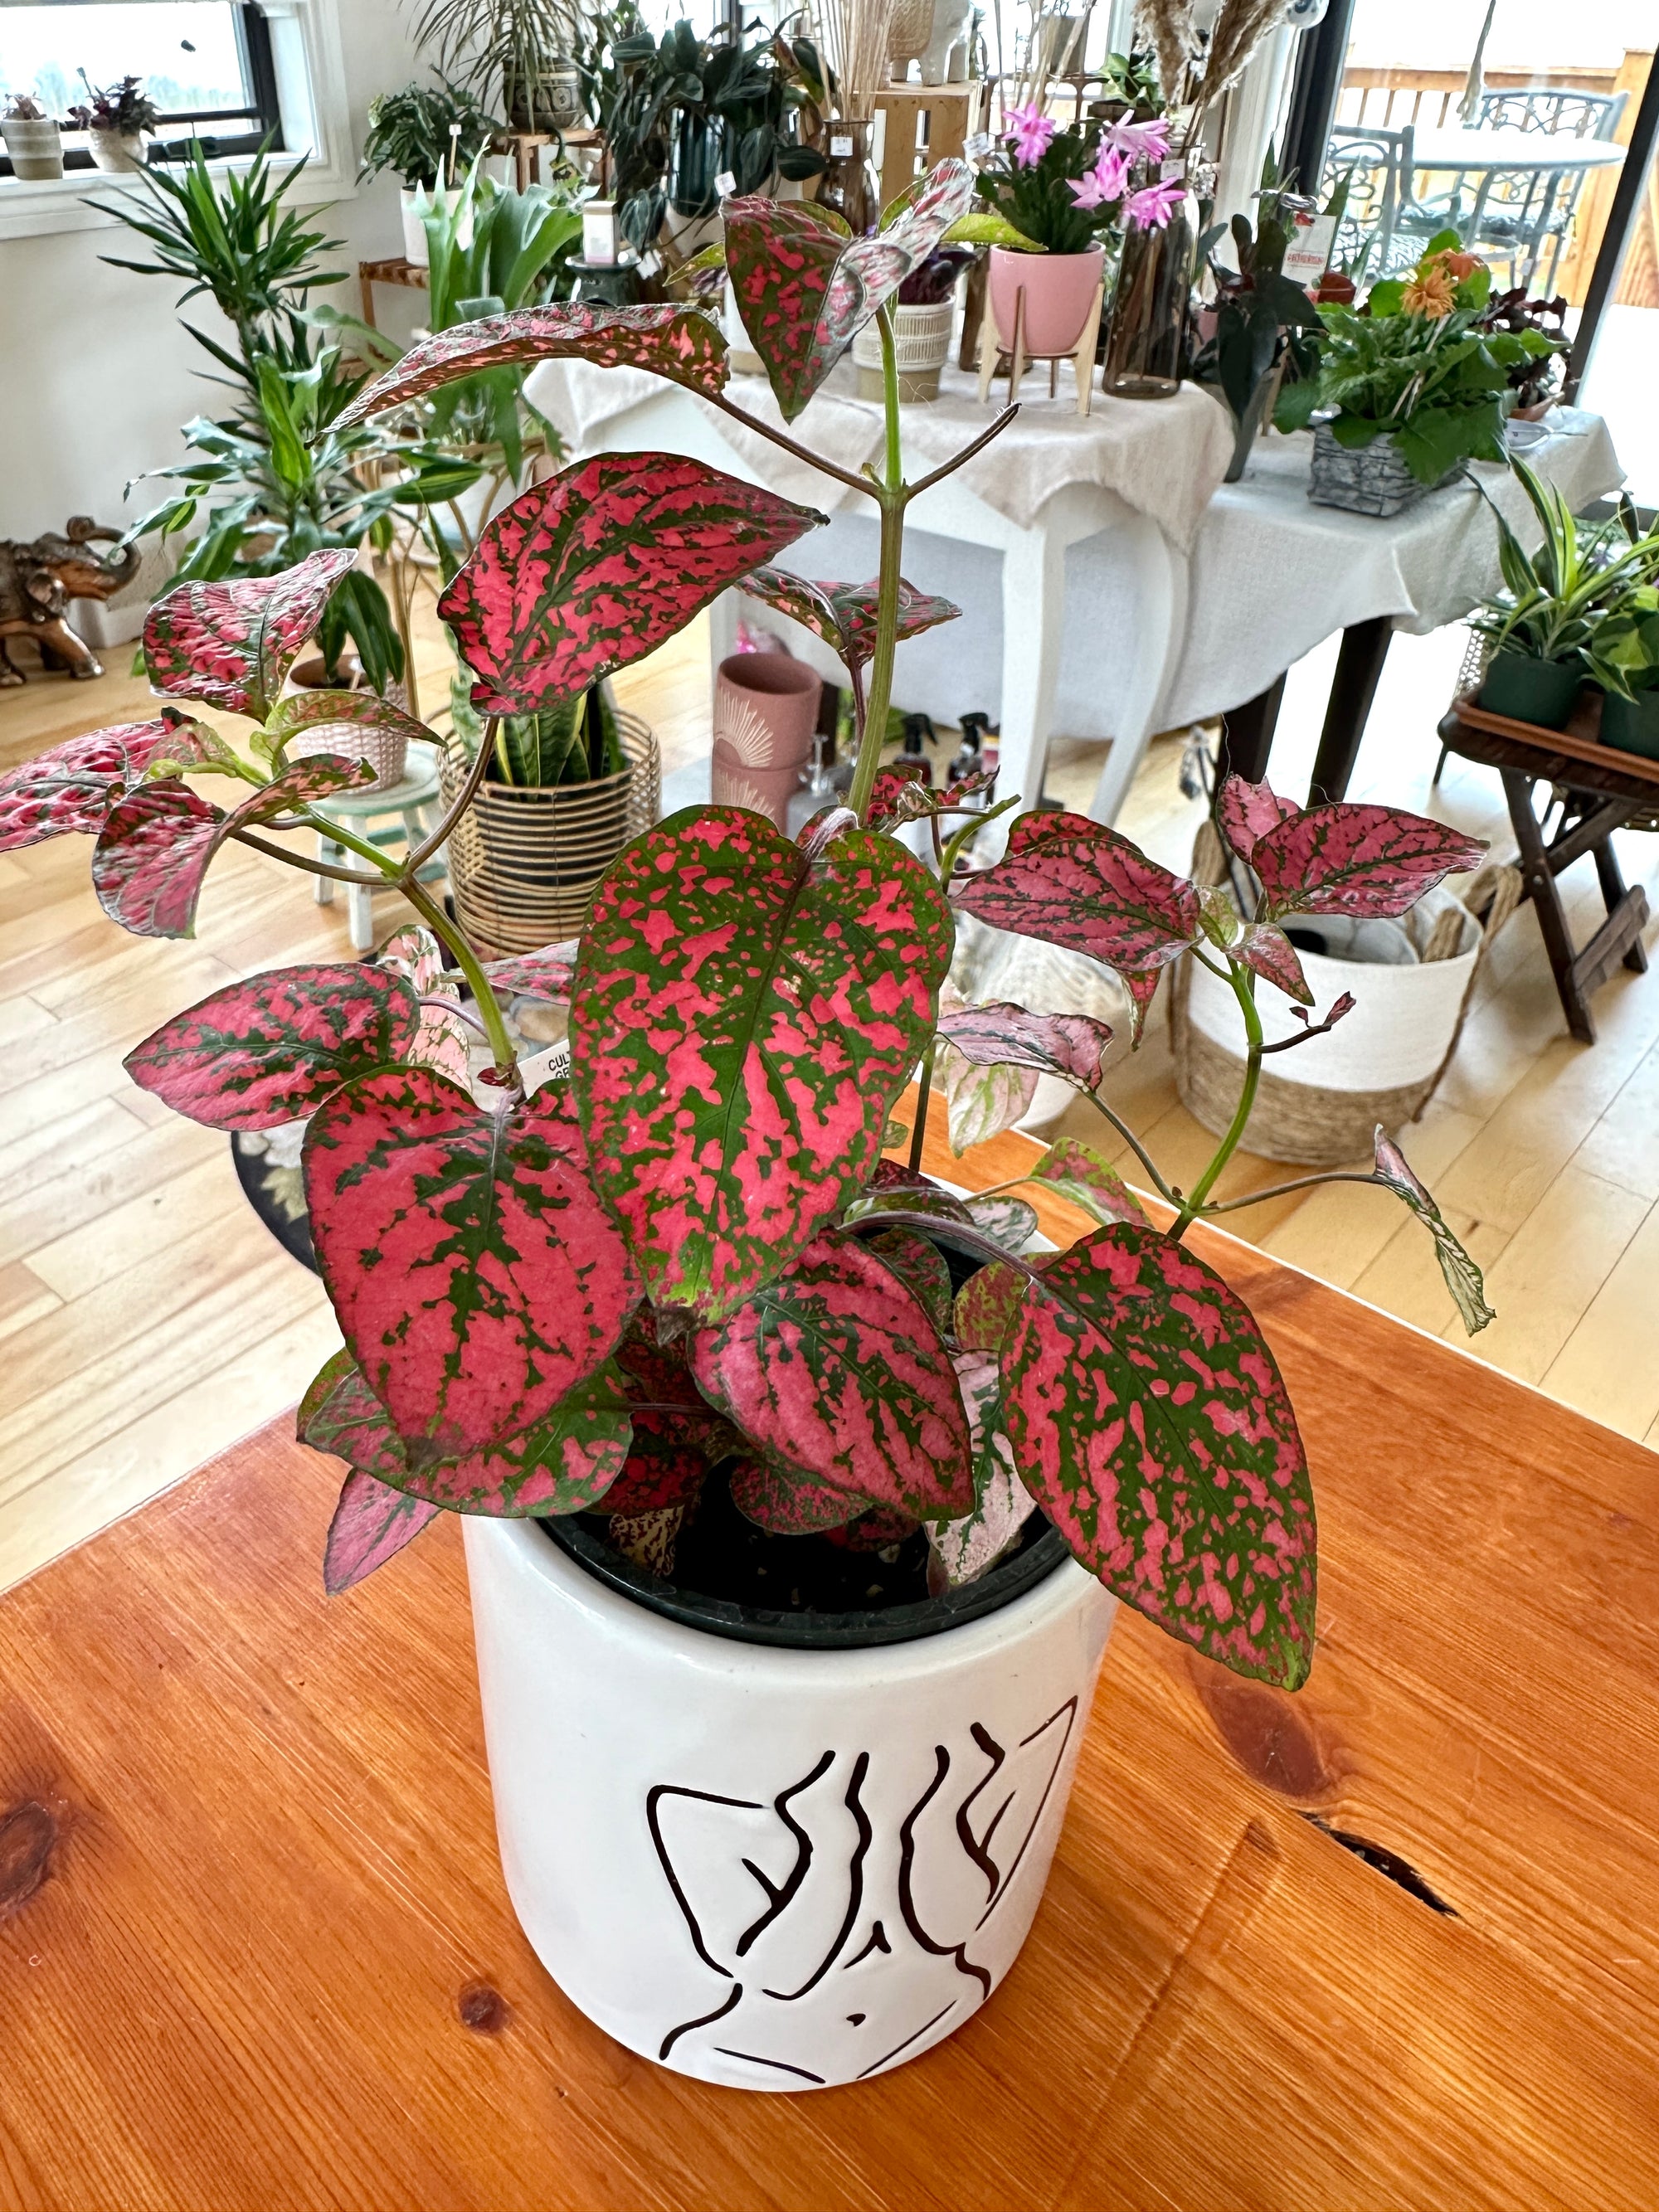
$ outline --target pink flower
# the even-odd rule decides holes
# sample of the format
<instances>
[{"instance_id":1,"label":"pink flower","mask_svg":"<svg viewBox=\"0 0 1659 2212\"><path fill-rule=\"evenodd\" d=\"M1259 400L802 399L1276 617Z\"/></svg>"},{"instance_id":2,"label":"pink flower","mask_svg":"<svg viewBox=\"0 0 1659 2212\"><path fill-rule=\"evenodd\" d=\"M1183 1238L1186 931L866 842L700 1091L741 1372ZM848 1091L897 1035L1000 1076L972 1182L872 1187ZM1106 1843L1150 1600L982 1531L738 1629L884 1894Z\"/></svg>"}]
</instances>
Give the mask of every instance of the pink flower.
<instances>
[{"instance_id":1,"label":"pink flower","mask_svg":"<svg viewBox=\"0 0 1659 2212\"><path fill-rule=\"evenodd\" d=\"M1067 181L1079 210L1091 211L1115 202L1122 198L1128 179L1128 162L1121 154L1103 145L1094 167L1079 179Z\"/></svg>"},{"instance_id":2,"label":"pink flower","mask_svg":"<svg viewBox=\"0 0 1659 2212\"><path fill-rule=\"evenodd\" d=\"M1014 160L1020 166L1034 166L1046 151L1057 129L1054 119L1043 114L1035 104L1008 111L1005 119L1005 139L1012 147Z\"/></svg>"},{"instance_id":3,"label":"pink flower","mask_svg":"<svg viewBox=\"0 0 1659 2212\"><path fill-rule=\"evenodd\" d=\"M1102 139L1129 160L1162 160L1169 153L1169 125L1166 118L1156 118L1144 123L1125 120L1105 125Z\"/></svg>"},{"instance_id":4,"label":"pink flower","mask_svg":"<svg viewBox=\"0 0 1659 2212\"><path fill-rule=\"evenodd\" d=\"M1177 179L1151 185L1134 194L1127 203L1126 214L1145 228L1164 228L1185 198L1186 187L1183 182Z\"/></svg>"}]
</instances>

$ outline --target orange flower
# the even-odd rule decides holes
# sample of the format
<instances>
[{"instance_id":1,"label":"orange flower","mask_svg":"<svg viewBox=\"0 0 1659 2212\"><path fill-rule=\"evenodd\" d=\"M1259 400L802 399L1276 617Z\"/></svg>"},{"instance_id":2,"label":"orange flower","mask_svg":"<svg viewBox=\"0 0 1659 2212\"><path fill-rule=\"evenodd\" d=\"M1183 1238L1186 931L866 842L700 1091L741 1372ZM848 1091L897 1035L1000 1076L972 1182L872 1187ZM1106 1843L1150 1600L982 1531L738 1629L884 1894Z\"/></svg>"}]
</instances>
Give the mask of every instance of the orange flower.
<instances>
[{"instance_id":1,"label":"orange flower","mask_svg":"<svg viewBox=\"0 0 1659 2212\"><path fill-rule=\"evenodd\" d=\"M1444 248L1431 258L1427 267L1443 270L1455 282L1461 282L1474 274L1480 265L1479 258L1473 253Z\"/></svg>"},{"instance_id":2,"label":"orange flower","mask_svg":"<svg viewBox=\"0 0 1659 2212\"><path fill-rule=\"evenodd\" d=\"M1455 301L1452 280L1443 270L1431 269L1420 272L1415 281L1406 288L1401 304L1407 313L1423 315L1437 320L1453 313Z\"/></svg>"}]
</instances>

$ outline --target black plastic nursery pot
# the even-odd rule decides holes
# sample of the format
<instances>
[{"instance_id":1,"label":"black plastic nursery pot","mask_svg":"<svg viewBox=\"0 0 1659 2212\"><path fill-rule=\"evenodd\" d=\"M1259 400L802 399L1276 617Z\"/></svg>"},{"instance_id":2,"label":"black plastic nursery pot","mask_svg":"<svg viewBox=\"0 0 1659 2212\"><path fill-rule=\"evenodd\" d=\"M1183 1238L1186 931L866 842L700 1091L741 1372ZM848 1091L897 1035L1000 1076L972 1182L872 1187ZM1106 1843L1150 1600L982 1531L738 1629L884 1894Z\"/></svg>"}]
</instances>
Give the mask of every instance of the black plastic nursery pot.
<instances>
[{"instance_id":1,"label":"black plastic nursery pot","mask_svg":"<svg viewBox=\"0 0 1659 2212\"><path fill-rule=\"evenodd\" d=\"M1567 725L1585 678L1578 664L1544 660L1525 653L1501 650L1489 664L1477 702L1486 711L1547 729L1562 730Z\"/></svg>"},{"instance_id":2,"label":"black plastic nursery pot","mask_svg":"<svg viewBox=\"0 0 1659 2212\"><path fill-rule=\"evenodd\" d=\"M1641 692L1632 701L1610 692L1603 696L1600 736L1604 744L1621 751L1659 761L1659 688Z\"/></svg>"}]
</instances>

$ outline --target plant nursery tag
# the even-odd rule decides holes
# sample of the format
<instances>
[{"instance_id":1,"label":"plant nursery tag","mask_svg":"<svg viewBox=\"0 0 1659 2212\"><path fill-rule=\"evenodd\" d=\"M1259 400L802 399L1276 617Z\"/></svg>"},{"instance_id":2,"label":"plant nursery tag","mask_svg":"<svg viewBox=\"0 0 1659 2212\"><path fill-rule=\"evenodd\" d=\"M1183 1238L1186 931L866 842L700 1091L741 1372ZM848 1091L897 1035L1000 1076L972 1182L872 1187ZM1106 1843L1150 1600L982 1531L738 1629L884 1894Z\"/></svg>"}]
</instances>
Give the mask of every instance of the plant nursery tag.
<instances>
[{"instance_id":1,"label":"plant nursery tag","mask_svg":"<svg viewBox=\"0 0 1659 2212\"><path fill-rule=\"evenodd\" d=\"M836 134L832 132L830 145L831 157L836 159L852 158L854 148L854 141L851 134Z\"/></svg>"},{"instance_id":2,"label":"plant nursery tag","mask_svg":"<svg viewBox=\"0 0 1659 2212\"><path fill-rule=\"evenodd\" d=\"M1316 283L1330 264L1336 228L1335 217L1322 215L1305 226L1299 225L1292 230L1284 258L1283 273L1292 281L1307 286Z\"/></svg>"},{"instance_id":3,"label":"plant nursery tag","mask_svg":"<svg viewBox=\"0 0 1659 2212\"><path fill-rule=\"evenodd\" d=\"M1183 156L1173 155L1163 160L1158 169L1161 181L1177 181L1184 179L1186 172L1186 161Z\"/></svg>"},{"instance_id":4,"label":"plant nursery tag","mask_svg":"<svg viewBox=\"0 0 1659 2212\"><path fill-rule=\"evenodd\" d=\"M715 190L720 198L727 197L736 191L736 178L730 169L723 169L717 175L715 180Z\"/></svg>"},{"instance_id":5,"label":"plant nursery tag","mask_svg":"<svg viewBox=\"0 0 1659 2212\"><path fill-rule=\"evenodd\" d=\"M582 258L592 266L614 265L617 258L615 206L611 201L592 200L582 207Z\"/></svg>"}]
</instances>

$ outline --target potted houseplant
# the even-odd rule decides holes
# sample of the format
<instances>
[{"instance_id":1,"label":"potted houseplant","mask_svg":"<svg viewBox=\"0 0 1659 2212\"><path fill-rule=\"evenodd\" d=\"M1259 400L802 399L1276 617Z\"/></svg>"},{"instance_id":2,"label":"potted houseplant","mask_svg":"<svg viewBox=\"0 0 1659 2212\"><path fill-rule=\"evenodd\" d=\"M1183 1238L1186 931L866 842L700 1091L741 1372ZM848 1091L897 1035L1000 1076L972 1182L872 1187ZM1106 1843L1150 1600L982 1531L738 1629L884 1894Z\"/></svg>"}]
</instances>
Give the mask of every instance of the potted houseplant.
<instances>
[{"instance_id":1,"label":"potted houseplant","mask_svg":"<svg viewBox=\"0 0 1659 2212\"><path fill-rule=\"evenodd\" d=\"M1632 589L1617 608L1597 623L1583 652L1587 672L1601 692L1601 741L1620 750L1659 760L1659 591L1648 585Z\"/></svg>"},{"instance_id":2,"label":"potted houseplant","mask_svg":"<svg viewBox=\"0 0 1659 2212\"><path fill-rule=\"evenodd\" d=\"M1284 258L1297 222L1312 204L1291 196L1279 182L1270 152L1264 170L1255 227L1243 215L1234 215L1229 228L1238 265L1231 270L1216 258L1215 251L1224 234L1218 225L1199 241L1215 286L1215 301L1199 318L1203 338L1193 362L1193 378L1217 392L1232 416L1236 429L1235 452L1225 481L1240 479L1280 375L1287 368L1297 380L1317 374L1320 317L1304 289L1283 275Z\"/></svg>"},{"instance_id":3,"label":"potted houseplant","mask_svg":"<svg viewBox=\"0 0 1659 2212\"><path fill-rule=\"evenodd\" d=\"M925 404L938 400L940 373L949 353L957 281L974 257L965 247L943 247L904 280L896 295L892 316L898 362L900 404ZM878 331L866 324L854 340L853 352L858 371L860 396L869 400L883 397L883 373Z\"/></svg>"},{"instance_id":4,"label":"potted houseplant","mask_svg":"<svg viewBox=\"0 0 1659 2212\"><path fill-rule=\"evenodd\" d=\"M1167 152L1167 126L1159 119L1143 124L1127 120L1063 131L1034 103L1008 111L999 147L978 174L977 193L1006 228L990 244L988 290L995 326L1005 349L1013 348L1017 332L1023 354L1040 357L1062 356L1076 348L1105 276L1105 241L1133 191L1134 166Z\"/></svg>"},{"instance_id":5,"label":"potted houseplant","mask_svg":"<svg viewBox=\"0 0 1659 2212\"><path fill-rule=\"evenodd\" d=\"M142 90L142 79L129 74L113 86L100 90L93 87L83 69L80 73L88 92L88 101L69 109L67 119L72 127L85 131L94 167L111 173L132 173L144 168L143 136L155 131L159 120L159 111Z\"/></svg>"},{"instance_id":6,"label":"potted houseplant","mask_svg":"<svg viewBox=\"0 0 1659 2212\"><path fill-rule=\"evenodd\" d=\"M423 0L413 26L416 45L432 50L438 69L474 94L482 104L499 101L511 131L557 134L576 123L580 114L580 82L572 55L576 14L562 0Z\"/></svg>"},{"instance_id":7,"label":"potted houseplant","mask_svg":"<svg viewBox=\"0 0 1659 2212\"><path fill-rule=\"evenodd\" d=\"M1529 350L1510 366L1507 380L1511 398L1510 421L1538 422L1556 405L1562 380L1563 362L1571 343L1565 325L1568 303L1564 295L1548 301L1528 299L1524 286L1492 295L1480 319L1480 328L1517 336L1530 331L1545 341L1541 349Z\"/></svg>"},{"instance_id":8,"label":"potted houseplant","mask_svg":"<svg viewBox=\"0 0 1659 2212\"><path fill-rule=\"evenodd\" d=\"M437 85L410 84L397 92L380 95L370 103L360 182L389 169L401 179L400 203L405 258L416 266L428 266L428 240L417 208L416 194L435 195L442 189L453 198L477 156L489 148L504 127L489 116L471 90L440 77Z\"/></svg>"},{"instance_id":9,"label":"potted houseplant","mask_svg":"<svg viewBox=\"0 0 1659 2212\"><path fill-rule=\"evenodd\" d=\"M1586 653L1607 618L1659 573L1659 533L1644 535L1627 501L1608 521L1584 529L1555 488L1544 484L1522 459L1511 454L1509 464L1521 483L1543 534L1538 552L1529 555L1495 507L1504 592L1471 618L1473 627L1491 641L1492 653L1478 696L1486 710L1553 730L1565 728L1586 678Z\"/></svg>"},{"instance_id":10,"label":"potted houseplant","mask_svg":"<svg viewBox=\"0 0 1659 2212\"><path fill-rule=\"evenodd\" d=\"M58 122L49 117L39 101L26 93L14 92L8 97L3 114L0 116L0 132L15 177L21 181L44 181L59 179L64 175L61 136Z\"/></svg>"},{"instance_id":11,"label":"potted houseplant","mask_svg":"<svg viewBox=\"0 0 1659 2212\"><path fill-rule=\"evenodd\" d=\"M1287 387L1275 416L1279 428L1304 428L1317 410L1330 412L1316 430L1310 500L1385 517L1412 505L1469 459L1504 459L1503 432L1511 369L1550 351L1548 341L1536 331L1484 330L1480 325L1491 290L1491 271L1447 229L1430 241L1413 273L1373 284L1363 311L1332 305L1320 310L1325 330L1317 380Z\"/></svg>"},{"instance_id":12,"label":"potted houseplant","mask_svg":"<svg viewBox=\"0 0 1659 2212\"><path fill-rule=\"evenodd\" d=\"M1189 1224L1237 1203L1214 1196L1237 1136L1179 1197L1100 1093L1104 1024L990 1005L938 1013L957 908L1110 962L1140 1009L1188 947L1227 971L1251 1041L1239 1127L1261 1062L1257 986L1305 994L1280 924L1291 913L1396 913L1480 849L1440 825L1376 806L1297 808L1233 781L1219 804L1262 889L1248 921L1080 817L1028 813L992 866L960 866L994 814L879 770L896 643L907 628L900 557L907 501L891 328L884 324L888 465L863 477L817 464L878 509L884 556L874 587L808 586L769 565L817 514L678 455L612 453L575 464L498 516L444 598L489 738L433 836L400 863L334 830L363 868L400 884L434 943L400 939L380 961L251 975L165 1024L129 1058L135 1079L210 1127L264 1128L308 1116L304 1164L313 1241L346 1342L306 1395L302 1434L349 1465L325 1562L331 1587L361 1579L446 1509L465 1512L487 1734L508 1887L531 1937L573 2000L631 2048L702 2078L772 2089L862 2079L927 2050L981 2003L1017 1954L1041 1893L1115 1594L1233 1670L1294 1688L1312 1661L1316 1538L1305 1457L1273 1357L1246 1308L1182 1239ZM811 617L861 677L852 788L792 842L741 808L690 807L635 840L605 878L581 941L489 967L419 879L495 759L492 725L566 701L657 645L738 578ZM280 578L184 586L152 610L144 647L153 684L191 709L72 742L0 780L0 847L86 831L105 910L140 934L185 934L212 854L308 811L355 770L320 759L270 775L199 719L215 707L261 721L351 556L337 549ZM1018 1206L970 1205L884 1155L890 1111L920 1062L919 1131L940 1059L955 1054L1000 1085L1034 1069L1064 1073L1138 1152L1161 1209L1156 1224L1088 1146L1060 1147L1034 1168L1102 1224L1066 1254L1027 1256ZM879 240L850 240L803 204L728 203L726 247L749 332L787 421L968 205L971 173L947 161L911 190ZM731 410L720 331L694 309L532 308L431 340L355 405L360 418L454 375L563 354L652 368ZM532 992L567 1004L570 1069L526 1097L499 997ZM1394 1146L1380 1140L1374 1180L1423 1216L1471 1327L1486 1318L1477 1274ZM459 965L484 1044L477 1091L455 1079L453 1006L434 971L439 941ZM934 866L889 833L938 806ZM228 811L197 795L184 770L234 778Z\"/></svg>"}]
</instances>

